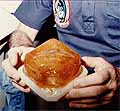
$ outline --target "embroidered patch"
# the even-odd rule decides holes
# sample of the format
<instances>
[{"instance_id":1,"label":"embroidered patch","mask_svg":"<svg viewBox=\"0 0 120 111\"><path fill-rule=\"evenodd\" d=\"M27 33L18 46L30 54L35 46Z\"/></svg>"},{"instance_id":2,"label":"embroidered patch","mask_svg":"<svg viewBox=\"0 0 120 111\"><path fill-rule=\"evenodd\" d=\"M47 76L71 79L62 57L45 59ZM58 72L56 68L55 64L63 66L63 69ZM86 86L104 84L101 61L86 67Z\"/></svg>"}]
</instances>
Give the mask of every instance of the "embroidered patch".
<instances>
[{"instance_id":1,"label":"embroidered patch","mask_svg":"<svg viewBox=\"0 0 120 111\"><path fill-rule=\"evenodd\" d=\"M55 17L55 20L56 24L63 28L65 28L69 26L70 19L69 21L70 15L70 7L69 0L53 0L53 9Z\"/></svg>"}]
</instances>

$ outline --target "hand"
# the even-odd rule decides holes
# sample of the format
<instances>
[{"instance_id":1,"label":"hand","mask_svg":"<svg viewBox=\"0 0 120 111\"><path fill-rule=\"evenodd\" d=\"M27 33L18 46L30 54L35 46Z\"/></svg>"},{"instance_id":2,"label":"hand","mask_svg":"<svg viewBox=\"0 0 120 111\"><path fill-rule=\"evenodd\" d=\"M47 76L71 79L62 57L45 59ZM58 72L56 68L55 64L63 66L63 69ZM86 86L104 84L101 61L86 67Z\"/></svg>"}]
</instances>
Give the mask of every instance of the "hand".
<instances>
[{"instance_id":1,"label":"hand","mask_svg":"<svg viewBox=\"0 0 120 111\"><path fill-rule=\"evenodd\" d=\"M6 59L2 62L2 66L6 73L11 79L12 80L12 84L17 88L24 92L30 92L30 88L28 87L27 86L21 79L17 70L23 63L26 53L27 53L34 49L33 47L25 47L21 46L19 47L11 48L8 52L8 58Z\"/></svg>"},{"instance_id":2,"label":"hand","mask_svg":"<svg viewBox=\"0 0 120 111\"><path fill-rule=\"evenodd\" d=\"M88 67L90 67L94 68L95 72L96 73L94 73L82 78L77 78L74 82L74 88L67 94L65 98L69 100L69 106L75 108L92 108L96 107L110 103L114 95L118 85L117 80L117 73L114 67L109 63L102 58L96 57L83 57L82 59L84 60Z\"/></svg>"}]
</instances>

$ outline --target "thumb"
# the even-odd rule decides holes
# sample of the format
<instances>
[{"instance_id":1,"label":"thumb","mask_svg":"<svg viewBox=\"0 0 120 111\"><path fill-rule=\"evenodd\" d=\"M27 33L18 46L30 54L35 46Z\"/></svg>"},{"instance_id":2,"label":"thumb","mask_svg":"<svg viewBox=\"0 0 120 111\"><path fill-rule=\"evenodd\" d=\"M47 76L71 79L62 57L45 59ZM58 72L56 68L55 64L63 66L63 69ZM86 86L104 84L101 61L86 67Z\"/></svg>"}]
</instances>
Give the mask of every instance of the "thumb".
<instances>
[{"instance_id":1,"label":"thumb","mask_svg":"<svg viewBox=\"0 0 120 111\"><path fill-rule=\"evenodd\" d=\"M13 48L11 48L8 52L8 58L11 64L11 65L15 66L18 62L18 58L22 53L22 52L21 48L17 47Z\"/></svg>"},{"instance_id":2,"label":"thumb","mask_svg":"<svg viewBox=\"0 0 120 111\"><path fill-rule=\"evenodd\" d=\"M85 62L86 66L97 69L101 67L103 67L104 63L105 62L103 58L99 57L93 57L85 56L81 58L83 59L82 60Z\"/></svg>"},{"instance_id":3,"label":"thumb","mask_svg":"<svg viewBox=\"0 0 120 111\"><path fill-rule=\"evenodd\" d=\"M29 48L24 48L23 52L21 56L21 60L24 61L26 54L30 52L34 49L36 48L32 47L27 47Z\"/></svg>"}]
</instances>

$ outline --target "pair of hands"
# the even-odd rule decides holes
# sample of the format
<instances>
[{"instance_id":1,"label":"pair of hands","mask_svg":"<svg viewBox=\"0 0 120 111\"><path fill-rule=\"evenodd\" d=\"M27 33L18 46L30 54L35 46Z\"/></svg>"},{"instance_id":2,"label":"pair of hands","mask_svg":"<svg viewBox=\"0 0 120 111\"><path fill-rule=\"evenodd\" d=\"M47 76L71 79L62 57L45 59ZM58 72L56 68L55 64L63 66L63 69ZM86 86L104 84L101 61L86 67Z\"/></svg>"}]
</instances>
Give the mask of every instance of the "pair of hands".
<instances>
[{"instance_id":1,"label":"pair of hands","mask_svg":"<svg viewBox=\"0 0 120 111\"><path fill-rule=\"evenodd\" d=\"M86 64L89 67L94 68L95 72L96 73L94 73L82 78L77 78L73 85L74 85L74 87L69 93L65 95L65 99L68 99L69 101L69 106L75 108L92 108L110 103L113 97L118 86L118 74L116 73L116 69L109 63L102 58L98 57L82 57L82 59ZM2 66L3 68L7 74L12 80L13 85L22 91L27 93L30 92L30 88L26 86L26 85L21 79L17 70L16 66L19 65L19 61L18 60L24 61L25 55L28 52L34 49L35 48L27 47L16 47L18 48L13 48L8 51L8 57L7 59L3 61Z\"/></svg>"}]
</instances>

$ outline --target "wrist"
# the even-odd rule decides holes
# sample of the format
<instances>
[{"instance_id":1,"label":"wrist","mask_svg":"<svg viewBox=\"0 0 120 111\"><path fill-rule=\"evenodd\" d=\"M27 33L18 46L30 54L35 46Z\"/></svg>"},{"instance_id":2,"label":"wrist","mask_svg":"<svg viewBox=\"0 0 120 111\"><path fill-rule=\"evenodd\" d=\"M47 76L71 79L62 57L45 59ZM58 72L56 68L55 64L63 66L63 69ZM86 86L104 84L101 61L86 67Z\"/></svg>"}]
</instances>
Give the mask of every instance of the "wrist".
<instances>
[{"instance_id":1,"label":"wrist","mask_svg":"<svg viewBox=\"0 0 120 111\"><path fill-rule=\"evenodd\" d=\"M21 46L29 47L33 47L33 42L32 41L26 33L22 31L18 30L16 31L14 31L11 35L9 41L9 47L11 48Z\"/></svg>"}]
</instances>

